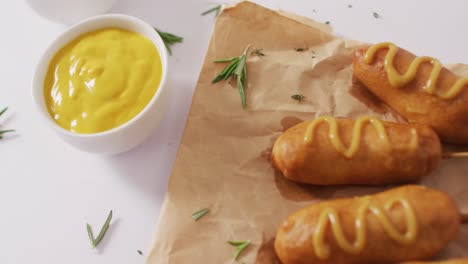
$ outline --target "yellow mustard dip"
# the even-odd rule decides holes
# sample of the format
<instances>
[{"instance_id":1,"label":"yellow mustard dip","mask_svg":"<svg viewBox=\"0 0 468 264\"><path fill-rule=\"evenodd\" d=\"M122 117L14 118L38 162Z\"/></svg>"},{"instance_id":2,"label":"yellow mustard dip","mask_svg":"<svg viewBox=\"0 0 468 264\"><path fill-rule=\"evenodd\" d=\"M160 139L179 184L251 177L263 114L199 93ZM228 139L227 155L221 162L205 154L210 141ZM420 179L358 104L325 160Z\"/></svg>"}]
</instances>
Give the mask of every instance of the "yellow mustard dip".
<instances>
[{"instance_id":1,"label":"yellow mustard dip","mask_svg":"<svg viewBox=\"0 0 468 264\"><path fill-rule=\"evenodd\" d=\"M162 75L162 65L160 56L154 44L147 38L137 33L115 28L108 28L84 34L80 36L59 50L54 56L50 62L44 83L44 91L45 101L49 112L55 121L62 127L70 131L78 133L96 133L112 129L125 123L138 114L149 102L157 91Z\"/></svg>"}]
</instances>

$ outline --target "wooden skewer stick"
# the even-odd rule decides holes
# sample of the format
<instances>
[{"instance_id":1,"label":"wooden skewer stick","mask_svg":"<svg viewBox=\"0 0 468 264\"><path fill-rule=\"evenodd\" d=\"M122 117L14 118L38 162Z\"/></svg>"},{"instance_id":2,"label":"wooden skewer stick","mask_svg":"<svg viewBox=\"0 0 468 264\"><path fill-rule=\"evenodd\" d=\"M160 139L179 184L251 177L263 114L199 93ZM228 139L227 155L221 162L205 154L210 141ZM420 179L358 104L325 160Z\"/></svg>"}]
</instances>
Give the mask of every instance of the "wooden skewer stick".
<instances>
[{"instance_id":1,"label":"wooden skewer stick","mask_svg":"<svg viewBox=\"0 0 468 264\"><path fill-rule=\"evenodd\" d=\"M468 152L444 152L446 153L442 153L442 158L446 159L451 158L468 158Z\"/></svg>"},{"instance_id":2,"label":"wooden skewer stick","mask_svg":"<svg viewBox=\"0 0 468 264\"><path fill-rule=\"evenodd\" d=\"M468 213L461 213L461 222L465 224L468 224Z\"/></svg>"}]
</instances>

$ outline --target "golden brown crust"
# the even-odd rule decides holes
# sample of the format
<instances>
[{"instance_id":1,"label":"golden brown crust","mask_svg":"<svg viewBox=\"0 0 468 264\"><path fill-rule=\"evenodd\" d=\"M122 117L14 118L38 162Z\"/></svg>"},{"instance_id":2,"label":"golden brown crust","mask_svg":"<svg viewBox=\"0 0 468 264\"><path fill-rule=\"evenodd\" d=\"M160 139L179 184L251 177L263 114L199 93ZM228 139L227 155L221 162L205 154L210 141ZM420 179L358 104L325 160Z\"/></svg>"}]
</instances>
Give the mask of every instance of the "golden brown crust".
<instances>
[{"instance_id":1,"label":"golden brown crust","mask_svg":"<svg viewBox=\"0 0 468 264\"><path fill-rule=\"evenodd\" d=\"M370 213L367 217L367 241L363 251L355 255L344 252L337 244L329 225L326 231L325 240L330 247L331 251L330 257L325 260L318 259L314 252L314 244L312 239L319 216L325 208L332 207L337 210L346 236L350 241L354 241L355 229L355 220L358 208L365 202L365 197L336 200L318 203L300 210L289 216L278 230L275 242L275 250L283 264L328 264L345 263L349 264L380 263L395 263L413 260L430 258L444 247L455 237L460 225L460 217L458 209L452 199L443 192L415 185L408 185L370 196L372 203L383 207L386 202L396 197L407 199L415 211L419 230L416 242L409 245L401 245L388 237L379 221ZM396 207L387 214L393 224L400 230L406 230L405 215L401 207Z\"/></svg>"},{"instance_id":2,"label":"golden brown crust","mask_svg":"<svg viewBox=\"0 0 468 264\"><path fill-rule=\"evenodd\" d=\"M314 133L314 141L310 144L305 143L304 138L307 127L312 121L305 121L285 131L275 142L272 152L272 160L275 167L287 178L293 181L319 185L356 184L383 184L414 181L418 180L427 175L437 167L440 158L441 148L439 140L434 131L428 127L419 125L408 125L389 122L383 122L386 129L391 146L390 150L379 142L379 138L375 129L370 125L363 126L361 146L355 156L351 158L346 158L333 147L328 137L330 127L326 124L321 124ZM355 121L354 119L337 119L340 137L347 147L349 146L352 135L352 131ZM419 148L414 152L409 145L411 139L410 128L416 128L419 139Z\"/></svg>"},{"instance_id":3,"label":"golden brown crust","mask_svg":"<svg viewBox=\"0 0 468 264\"><path fill-rule=\"evenodd\" d=\"M421 261L405 262L399 264L468 264L468 258L463 258L465 259L455 259L440 261Z\"/></svg>"},{"instance_id":4,"label":"golden brown crust","mask_svg":"<svg viewBox=\"0 0 468 264\"><path fill-rule=\"evenodd\" d=\"M403 116L410 122L422 124L431 126L439 135L443 141L451 143L462 144L468 143L468 88L463 89L461 93L452 99L447 100L427 93L423 89L432 69L432 65L428 63L423 63L419 69L416 79L408 84L398 88L394 87L389 83L386 72L384 68L384 62L387 49L382 49L377 52L372 64L367 64L364 57L368 48L357 49L354 55L353 66L354 74L369 90ZM417 56L405 50L400 48L395 56L394 65L397 71L401 73L405 72L411 63ZM437 83L437 89L443 92L447 90L460 78L444 67Z\"/></svg>"}]
</instances>

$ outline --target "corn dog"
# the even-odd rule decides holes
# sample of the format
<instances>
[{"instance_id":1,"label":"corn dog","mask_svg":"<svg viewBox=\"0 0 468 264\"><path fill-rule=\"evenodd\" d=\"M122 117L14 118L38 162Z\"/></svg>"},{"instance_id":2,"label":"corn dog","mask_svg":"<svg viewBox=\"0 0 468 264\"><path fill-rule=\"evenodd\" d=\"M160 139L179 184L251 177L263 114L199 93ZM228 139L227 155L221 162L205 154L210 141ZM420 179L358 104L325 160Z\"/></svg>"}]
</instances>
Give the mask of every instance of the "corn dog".
<instances>
[{"instance_id":1,"label":"corn dog","mask_svg":"<svg viewBox=\"0 0 468 264\"><path fill-rule=\"evenodd\" d=\"M417 125L408 125L382 121L373 117L361 117L356 120L344 118L336 118L329 116L323 116L316 119L300 123L284 132L275 142L272 151L272 164L288 179L297 182L320 185L359 184L384 184L413 181L418 180L427 175L437 167L441 154L441 147L437 134L427 126Z\"/></svg>"},{"instance_id":2,"label":"corn dog","mask_svg":"<svg viewBox=\"0 0 468 264\"><path fill-rule=\"evenodd\" d=\"M468 78L461 78L442 66L438 60L427 56L419 57L391 43L386 42L374 45L370 47L359 49L355 52L353 63L354 75L374 94L404 117L410 122L422 124L431 126L439 135L444 142L463 144L468 143Z\"/></svg>"},{"instance_id":3,"label":"corn dog","mask_svg":"<svg viewBox=\"0 0 468 264\"><path fill-rule=\"evenodd\" d=\"M460 214L452 199L442 192L421 186L408 185L369 196L335 200L318 203L297 211L287 218L278 230L275 242L275 251L283 264L334 264L393 263L430 258L442 249L455 237L460 225Z\"/></svg>"}]
</instances>

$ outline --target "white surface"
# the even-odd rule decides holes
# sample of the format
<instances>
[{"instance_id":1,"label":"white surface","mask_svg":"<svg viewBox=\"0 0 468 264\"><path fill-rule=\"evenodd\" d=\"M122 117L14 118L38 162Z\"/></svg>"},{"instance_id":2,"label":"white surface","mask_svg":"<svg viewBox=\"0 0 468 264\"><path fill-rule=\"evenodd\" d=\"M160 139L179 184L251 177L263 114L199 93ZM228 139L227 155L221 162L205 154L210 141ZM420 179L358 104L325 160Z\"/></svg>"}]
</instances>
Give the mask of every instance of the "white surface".
<instances>
[{"instance_id":1,"label":"white surface","mask_svg":"<svg viewBox=\"0 0 468 264\"><path fill-rule=\"evenodd\" d=\"M65 141L81 150L93 153L104 154L118 154L129 150L140 144L151 136L155 128L159 126L165 111L169 86L168 81L168 54L164 43L159 34L155 31L151 25L136 17L120 14L104 14L87 19L66 29L64 33L60 34L46 50L38 61L35 71L32 83L32 95L36 105L39 118L43 118L43 122L56 131L59 136ZM155 95L141 111L128 122L116 128L98 133L88 134L80 134L68 131L57 124L51 117L48 111L44 96L44 80L51 60L58 51L70 42L82 35L89 32L110 27L116 27L139 33L149 39L159 52L162 68L162 76Z\"/></svg>"},{"instance_id":2,"label":"white surface","mask_svg":"<svg viewBox=\"0 0 468 264\"><path fill-rule=\"evenodd\" d=\"M66 23L73 23L77 22L82 19L92 16L96 15L101 14L109 10L118 0L26 0L35 11L44 16L48 18L59 22Z\"/></svg>"},{"instance_id":3,"label":"white surface","mask_svg":"<svg viewBox=\"0 0 468 264\"><path fill-rule=\"evenodd\" d=\"M145 259L136 252L140 248L146 254L151 243L156 222L198 75L203 60L213 23L213 17L200 17L199 13L209 8L209 1L201 0L170 1L154 0L121 0L111 11L137 16L160 28L185 37L184 43L175 47L170 62L173 78L169 101L168 113L152 137L141 146L127 153L111 157L92 155L78 151L64 143L48 128L40 120L36 120L30 92L30 84L35 63L49 42L63 30L64 26L41 18L28 7L25 1L9 1L1 7L0 28L2 41L0 52L0 74L2 81L0 88L0 106L10 106L10 118L4 122L5 127L18 129L17 135L0 141L0 249L0 263L143 263ZM265 0L260 2L272 8L279 8L323 21L329 20L337 32L350 38L373 42L391 40L421 55L425 54L440 58L444 62L468 62L468 36L465 31L468 2L463 0L453 1L387 1L365 0L334 1L290 0ZM91 251L84 223L89 222L97 232L104 221L110 208L114 210L113 224L98 251ZM383 19L374 19L372 12L378 12Z\"/></svg>"}]
</instances>

